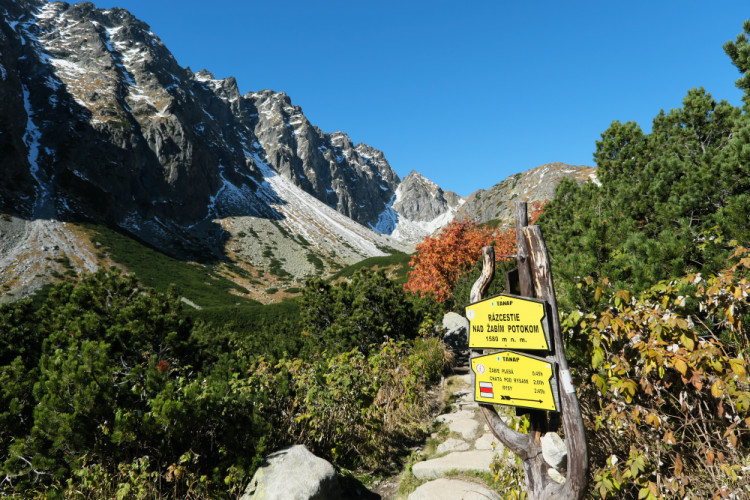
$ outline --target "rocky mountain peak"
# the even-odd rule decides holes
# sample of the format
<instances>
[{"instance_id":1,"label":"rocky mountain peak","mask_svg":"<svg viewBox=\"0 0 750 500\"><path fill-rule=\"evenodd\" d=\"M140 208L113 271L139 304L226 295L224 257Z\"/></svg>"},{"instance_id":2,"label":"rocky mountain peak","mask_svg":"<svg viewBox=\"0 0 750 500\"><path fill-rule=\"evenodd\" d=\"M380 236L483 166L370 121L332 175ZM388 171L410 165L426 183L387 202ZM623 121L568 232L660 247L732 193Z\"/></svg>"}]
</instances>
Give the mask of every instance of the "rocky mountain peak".
<instances>
[{"instance_id":1,"label":"rocky mountain peak","mask_svg":"<svg viewBox=\"0 0 750 500\"><path fill-rule=\"evenodd\" d=\"M457 208L463 199L454 192L443 190L436 184L417 172L413 170L402 181L397 190L397 196L394 202L393 207L397 212L412 221L426 222L431 221L453 208Z\"/></svg>"},{"instance_id":2,"label":"rocky mountain peak","mask_svg":"<svg viewBox=\"0 0 750 500\"><path fill-rule=\"evenodd\" d=\"M0 0L0 170L0 212L5 216L0 222L0 284L34 282L33 276L17 277L36 268L28 265L30 248L61 253L90 270L96 263L92 253L60 241L72 241L66 223L83 219L119 228L178 258L236 259L256 270L258 277L271 282L295 280L384 252L382 248L409 248L356 222L375 221L394 193L398 180L382 153L361 143L355 147L344 133L326 134L312 124L286 94L267 90L241 95L234 77L218 78L208 70L193 71L180 65L150 28L123 9L99 9L90 3L71 4L36 0ZM53 261L34 249L40 270Z\"/></svg>"},{"instance_id":3,"label":"rocky mountain peak","mask_svg":"<svg viewBox=\"0 0 750 500\"><path fill-rule=\"evenodd\" d=\"M388 235L405 242L415 245L453 219L458 208L463 202L463 198L452 192L443 190L434 183L415 171L411 171L399 184L386 209L379 214L378 223L372 227L378 232Z\"/></svg>"},{"instance_id":4,"label":"rocky mountain peak","mask_svg":"<svg viewBox=\"0 0 750 500\"><path fill-rule=\"evenodd\" d=\"M8 269L7 262L23 269L27 248L63 248L73 259L77 250L58 242L40 245L39 241L57 242L66 231L63 222L86 219L122 229L175 256L237 255L260 270L273 254L278 256L274 269L284 268L296 280L332 265L381 254L383 247L406 249L441 227L454 217L465 200L413 172L401 182L382 152L363 143L355 144L345 132L326 133L314 126L286 93L264 90L241 95L235 78L217 78L210 71L182 68L150 27L123 9L98 9L91 3L71 4L38 0L0 0L0 192L0 211L16 221L47 221L35 230L0 231L0 239L19 234L0 247L0 269ZM553 178L552 170L538 170L537 177ZM309 253L313 247L326 263ZM91 256L85 267L95 265Z\"/></svg>"}]
</instances>

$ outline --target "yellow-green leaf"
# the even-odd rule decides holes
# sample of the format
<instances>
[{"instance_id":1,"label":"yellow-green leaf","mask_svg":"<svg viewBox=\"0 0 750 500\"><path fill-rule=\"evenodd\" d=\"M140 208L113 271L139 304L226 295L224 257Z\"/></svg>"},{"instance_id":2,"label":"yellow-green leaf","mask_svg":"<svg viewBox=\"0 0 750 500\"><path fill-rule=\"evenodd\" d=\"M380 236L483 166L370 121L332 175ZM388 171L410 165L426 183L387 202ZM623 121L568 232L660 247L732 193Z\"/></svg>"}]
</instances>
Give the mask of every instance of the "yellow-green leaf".
<instances>
[{"instance_id":1,"label":"yellow-green leaf","mask_svg":"<svg viewBox=\"0 0 750 500\"><path fill-rule=\"evenodd\" d=\"M690 351L694 350L695 346L695 341L689 336L685 334L681 334L680 340L683 345L686 349Z\"/></svg>"},{"instance_id":2,"label":"yellow-green leaf","mask_svg":"<svg viewBox=\"0 0 750 500\"><path fill-rule=\"evenodd\" d=\"M595 373L592 377L593 382L596 384L600 391L604 394L606 394L607 390L607 384L605 379L601 376Z\"/></svg>"},{"instance_id":3,"label":"yellow-green leaf","mask_svg":"<svg viewBox=\"0 0 750 500\"><path fill-rule=\"evenodd\" d=\"M723 383L721 380L717 380L712 384L711 388L711 392L714 397L718 398L722 397L724 393L723 388Z\"/></svg>"},{"instance_id":4,"label":"yellow-green leaf","mask_svg":"<svg viewBox=\"0 0 750 500\"><path fill-rule=\"evenodd\" d=\"M740 378L744 378L746 375L745 363L743 359L736 358L729 361L730 365L735 374Z\"/></svg>"},{"instance_id":5,"label":"yellow-green leaf","mask_svg":"<svg viewBox=\"0 0 750 500\"><path fill-rule=\"evenodd\" d=\"M597 348L593 350L592 359L592 366L593 368L597 368L603 363L604 359L604 352L601 348Z\"/></svg>"},{"instance_id":6,"label":"yellow-green leaf","mask_svg":"<svg viewBox=\"0 0 750 500\"><path fill-rule=\"evenodd\" d=\"M637 390L637 384L632 380L628 379L623 383L622 387L623 391L630 395L631 396L633 396Z\"/></svg>"},{"instance_id":7,"label":"yellow-green leaf","mask_svg":"<svg viewBox=\"0 0 750 500\"><path fill-rule=\"evenodd\" d=\"M686 375L687 371L687 364L681 359L677 359L674 364L675 369L677 369L682 375Z\"/></svg>"}]
</instances>

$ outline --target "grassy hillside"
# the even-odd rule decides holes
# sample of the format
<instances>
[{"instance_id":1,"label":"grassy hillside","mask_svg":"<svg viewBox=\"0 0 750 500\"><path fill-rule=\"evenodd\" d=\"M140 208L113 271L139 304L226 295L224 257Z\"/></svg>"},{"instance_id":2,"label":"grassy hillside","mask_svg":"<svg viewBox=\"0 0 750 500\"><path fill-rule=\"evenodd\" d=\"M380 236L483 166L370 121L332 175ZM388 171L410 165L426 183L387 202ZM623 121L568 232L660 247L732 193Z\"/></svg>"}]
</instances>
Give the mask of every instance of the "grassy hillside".
<instances>
[{"instance_id":1,"label":"grassy hillside","mask_svg":"<svg viewBox=\"0 0 750 500\"><path fill-rule=\"evenodd\" d=\"M366 259L342 269L331 277L332 282L333 281L349 278L357 271L361 269L382 270L393 280L399 284L403 284L408 280L407 272L409 269L409 262L412 256L401 252L397 252L391 255L379 257L373 257Z\"/></svg>"},{"instance_id":2,"label":"grassy hillside","mask_svg":"<svg viewBox=\"0 0 750 500\"><path fill-rule=\"evenodd\" d=\"M229 305L260 305L257 301L237 295L247 293L247 290L218 273L216 267L209 265L182 261L169 256L129 236L101 225L83 224L97 250L97 256L103 260L107 258L136 275L140 281L162 293L166 292L170 286L174 285L181 296L185 297L201 307L225 307Z\"/></svg>"},{"instance_id":3,"label":"grassy hillside","mask_svg":"<svg viewBox=\"0 0 750 500\"><path fill-rule=\"evenodd\" d=\"M173 285L179 294L199 306L200 310L187 306L183 307L184 314L197 321L204 321L218 328L227 327L255 343L260 351L279 356L285 353L296 353L297 347L289 338L289 332L297 330L300 322L299 301L294 295L301 293L302 287L294 287L282 291L291 296L277 303L264 305L257 301L243 296L249 291L219 273L218 266L184 261L169 256L130 236L101 225L85 224L84 227L96 248L100 259L109 260L135 274L140 281L164 294ZM331 277L331 282L350 278L359 269L384 270L388 276L399 284L406 283L410 255L398 252L388 256L368 258L341 270ZM239 266L230 263L225 267L231 271Z\"/></svg>"}]
</instances>

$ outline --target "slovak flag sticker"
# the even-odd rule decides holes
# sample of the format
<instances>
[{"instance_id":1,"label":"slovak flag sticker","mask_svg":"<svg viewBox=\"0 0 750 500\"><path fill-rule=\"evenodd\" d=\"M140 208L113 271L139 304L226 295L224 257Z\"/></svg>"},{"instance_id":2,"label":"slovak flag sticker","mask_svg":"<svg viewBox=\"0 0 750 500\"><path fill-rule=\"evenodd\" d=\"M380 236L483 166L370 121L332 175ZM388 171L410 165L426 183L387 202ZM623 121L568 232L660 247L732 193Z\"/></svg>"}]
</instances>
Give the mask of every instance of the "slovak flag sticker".
<instances>
[{"instance_id":1,"label":"slovak flag sticker","mask_svg":"<svg viewBox=\"0 0 750 500\"><path fill-rule=\"evenodd\" d=\"M491 382L479 382L480 392L480 397L487 398L494 398L493 387Z\"/></svg>"}]
</instances>

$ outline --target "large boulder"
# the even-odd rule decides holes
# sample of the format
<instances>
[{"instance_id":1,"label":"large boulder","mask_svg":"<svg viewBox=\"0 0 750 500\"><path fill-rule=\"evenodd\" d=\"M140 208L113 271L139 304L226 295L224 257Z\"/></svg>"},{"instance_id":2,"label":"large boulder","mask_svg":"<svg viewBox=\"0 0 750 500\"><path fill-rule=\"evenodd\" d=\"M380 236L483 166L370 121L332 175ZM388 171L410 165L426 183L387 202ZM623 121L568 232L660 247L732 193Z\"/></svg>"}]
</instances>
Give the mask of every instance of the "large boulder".
<instances>
[{"instance_id":1,"label":"large boulder","mask_svg":"<svg viewBox=\"0 0 750 500\"><path fill-rule=\"evenodd\" d=\"M332 500L341 499L343 495L333 466L325 460L314 455L304 445L297 445L280 450L268 456L264 465L258 469L240 500Z\"/></svg>"},{"instance_id":2,"label":"large boulder","mask_svg":"<svg viewBox=\"0 0 750 500\"><path fill-rule=\"evenodd\" d=\"M468 339L467 334L469 326L469 321L464 317L454 312L445 313L442 324L445 330L444 337L444 342L449 346L455 350L463 350L468 348Z\"/></svg>"}]
</instances>

